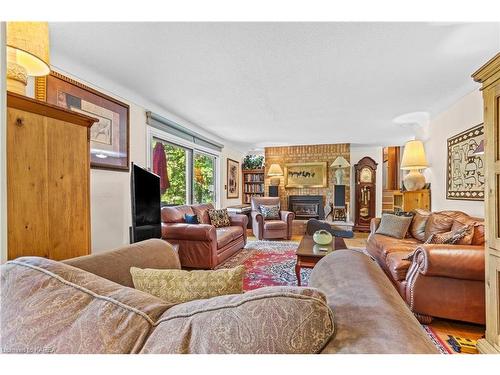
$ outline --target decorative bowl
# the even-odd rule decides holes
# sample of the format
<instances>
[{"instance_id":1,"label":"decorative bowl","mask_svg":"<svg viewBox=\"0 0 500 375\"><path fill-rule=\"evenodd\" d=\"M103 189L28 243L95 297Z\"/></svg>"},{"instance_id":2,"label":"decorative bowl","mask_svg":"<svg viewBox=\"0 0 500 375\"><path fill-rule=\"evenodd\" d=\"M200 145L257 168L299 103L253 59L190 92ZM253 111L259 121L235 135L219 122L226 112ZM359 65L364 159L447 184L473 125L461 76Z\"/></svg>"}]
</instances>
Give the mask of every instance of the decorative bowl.
<instances>
[{"instance_id":1,"label":"decorative bowl","mask_svg":"<svg viewBox=\"0 0 500 375\"><path fill-rule=\"evenodd\" d=\"M323 229L317 231L313 234L313 238L314 242L320 245L327 245L331 243L333 239L332 234L327 231Z\"/></svg>"}]
</instances>

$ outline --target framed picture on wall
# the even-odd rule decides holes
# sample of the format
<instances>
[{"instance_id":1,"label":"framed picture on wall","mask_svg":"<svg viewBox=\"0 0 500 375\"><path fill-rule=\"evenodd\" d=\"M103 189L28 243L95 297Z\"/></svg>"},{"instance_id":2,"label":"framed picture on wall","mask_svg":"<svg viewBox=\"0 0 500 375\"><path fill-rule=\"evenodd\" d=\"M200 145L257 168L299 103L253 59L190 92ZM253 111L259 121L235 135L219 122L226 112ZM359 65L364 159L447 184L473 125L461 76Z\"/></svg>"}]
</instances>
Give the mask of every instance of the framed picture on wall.
<instances>
[{"instance_id":1,"label":"framed picture on wall","mask_svg":"<svg viewBox=\"0 0 500 375\"><path fill-rule=\"evenodd\" d=\"M227 161L227 198L230 199L239 198L239 162L228 158Z\"/></svg>"},{"instance_id":2,"label":"framed picture on wall","mask_svg":"<svg viewBox=\"0 0 500 375\"><path fill-rule=\"evenodd\" d=\"M286 164L284 173L285 177L285 188L319 188L327 186L327 162L317 162L315 163L292 163Z\"/></svg>"},{"instance_id":3,"label":"framed picture on wall","mask_svg":"<svg viewBox=\"0 0 500 375\"><path fill-rule=\"evenodd\" d=\"M484 148L484 125L480 124L471 128L452 137L447 140L447 187L446 198L453 200L465 200L480 201L484 200L484 185L485 181L484 168L484 155L477 149L481 143Z\"/></svg>"},{"instance_id":4,"label":"framed picture on wall","mask_svg":"<svg viewBox=\"0 0 500 375\"><path fill-rule=\"evenodd\" d=\"M122 171L129 171L129 106L117 100L68 77L56 72L51 72L49 76L37 78L35 89L35 98L99 119L90 129L90 137L91 167L95 168Z\"/></svg>"}]
</instances>

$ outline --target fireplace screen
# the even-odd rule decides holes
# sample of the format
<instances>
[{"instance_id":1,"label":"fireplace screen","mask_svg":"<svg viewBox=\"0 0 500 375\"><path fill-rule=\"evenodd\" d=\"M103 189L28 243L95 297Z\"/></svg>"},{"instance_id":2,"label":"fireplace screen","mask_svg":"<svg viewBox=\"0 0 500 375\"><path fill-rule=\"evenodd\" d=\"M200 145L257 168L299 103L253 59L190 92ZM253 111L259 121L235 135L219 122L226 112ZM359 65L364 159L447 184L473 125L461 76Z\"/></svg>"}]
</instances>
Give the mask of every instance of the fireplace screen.
<instances>
[{"instance_id":1,"label":"fireplace screen","mask_svg":"<svg viewBox=\"0 0 500 375\"><path fill-rule=\"evenodd\" d=\"M292 210L295 214L296 216L305 217L311 217L311 218L320 216L319 215L319 208L318 204L310 203L293 203L292 206Z\"/></svg>"},{"instance_id":2,"label":"fireplace screen","mask_svg":"<svg viewBox=\"0 0 500 375\"><path fill-rule=\"evenodd\" d=\"M293 195L289 196L288 205L289 210L295 213L296 218L305 220L315 218L322 220L324 219L324 210L323 203L324 199L323 196L315 196L309 195L303 196Z\"/></svg>"}]
</instances>

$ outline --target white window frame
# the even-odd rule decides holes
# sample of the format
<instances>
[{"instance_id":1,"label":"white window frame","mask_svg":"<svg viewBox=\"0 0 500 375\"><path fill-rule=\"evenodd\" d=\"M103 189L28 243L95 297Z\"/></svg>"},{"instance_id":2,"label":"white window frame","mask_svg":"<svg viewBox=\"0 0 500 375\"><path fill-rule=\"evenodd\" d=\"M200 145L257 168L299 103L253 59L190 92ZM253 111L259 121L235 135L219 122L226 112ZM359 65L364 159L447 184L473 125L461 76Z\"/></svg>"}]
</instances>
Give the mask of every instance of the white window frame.
<instances>
[{"instance_id":1,"label":"white window frame","mask_svg":"<svg viewBox=\"0 0 500 375\"><path fill-rule=\"evenodd\" d=\"M202 146L160 130L151 126L147 126L147 135L146 156L147 168L152 171L152 146L153 138L157 138L161 140L178 146L187 148L192 150L188 157L187 161L191 166L195 150L209 155L215 157L215 165L216 169L214 178L215 194L215 200L214 205L216 208L220 208L221 202L222 183L221 179L222 153L207 147ZM186 204L192 204L192 199L193 177L190 167L189 170L186 174L186 184L187 188L186 195Z\"/></svg>"}]
</instances>

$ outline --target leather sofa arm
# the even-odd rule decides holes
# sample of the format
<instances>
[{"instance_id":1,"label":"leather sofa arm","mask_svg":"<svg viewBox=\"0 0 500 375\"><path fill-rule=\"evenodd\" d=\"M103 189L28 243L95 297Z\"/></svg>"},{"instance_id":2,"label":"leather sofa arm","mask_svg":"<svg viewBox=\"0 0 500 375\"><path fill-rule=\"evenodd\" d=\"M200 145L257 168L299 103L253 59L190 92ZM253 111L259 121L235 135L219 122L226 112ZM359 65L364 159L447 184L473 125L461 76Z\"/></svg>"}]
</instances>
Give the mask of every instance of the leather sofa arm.
<instances>
[{"instance_id":1,"label":"leather sofa arm","mask_svg":"<svg viewBox=\"0 0 500 375\"><path fill-rule=\"evenodd\" d=\"M295 215L293 212L287 211L280 211L280 216L281 220L282 220L288 223L294 219Z\"/></svg>"},{"instance_id":2,"label":"leather sofa arm","mask_svg":"<svg viewBox=\"0 0 500 375\"><path fill-rule=\"evenodd\" d=\"M242 226L245 231L248 224L248 218L246 215L240 214L232 214L228 217L230 217L230 221L232 226Z\"/></svg>"},{"instance_id":3,"label":"leather sofa arm","mask_svg":"<svg viewBox=\"0 0 500 375\"><path fill-rule=\"evenodd\" d=\"M252 211L251 212L252 224L252 228L254 235L258 238L256 239L262 240L263 238L264 224L264 220L262 215L259 211L255 210L254 210Z\"/></svg>"},{"instance_id":4,"label":"leather sofa arm","mask_svg":"<svg viewBox=\"0 0 500 375\"><path fill-rule=\"evenodd\" d=\"M372 218L370 222L370 233L371 235L375 234L375 233L379 226L381 221L381 218Z\"/></svg>"},{"instance_id":5,"label":"leather sofa arm","mask_svg":"<svg viewBox=\"0 0 500 375\"><path fill-rule=\"evenodd\" d=\"M422 245L417 248L414 253L411 266L407 276L407 280L417 272L425 276L445 277L458 279L484 281L485 277L485 255L483 246L467 245L456 245L430 244L428 245Z\"/></svg>"},{"instance_id":6,"label":"leather sofa arm","mask_svg":"<svg viewBox=\"0 0 500 375\"><path fill-rule=\"evenodd\" d=\"M254 211L256 210L252 211L251 210L251 215L253 223L263 223L264 220L262 214L258 211Z\"/></svg>"},{"instance_id":7,"label":"leather sofa arm","mask_svg":"<svg viewBox=\"0 0 500 375\"><path fill-rule=\"evenodd\" d=\"M246 245L247 237L247 233L248 219L247 215L241 214L231 214L230 217L231 225L234 226L238 226L242 227L243 231L243 237Z\"/></svg>"},{"instance_id":8,"label":"leather sofa arm","mask_svg":"<svg viewBox=\"0 0 500 375\"><path fill-rule=\"evenodd\" d=\"M178 240L207 241L216 241L216 231L214 226L207 224L197 224L175 223L162 223L162 238L165 240L173 239Z\"/></svg>"},{"instance_id":9,"label":"leather sofa arm","mask_svg":"<svg viewBox=\"0 0 500 375\"><path fill-rule=\"evenodd\" d=\"M288 211L280 211L280 218L287 223L287 234L286 239L290 240L292 236L293 226L293 221L295 217L295 213Z\"/></svg>"}]
</instances>

